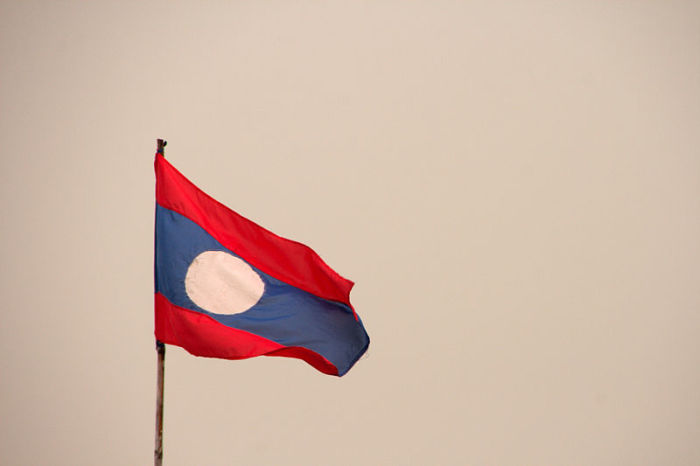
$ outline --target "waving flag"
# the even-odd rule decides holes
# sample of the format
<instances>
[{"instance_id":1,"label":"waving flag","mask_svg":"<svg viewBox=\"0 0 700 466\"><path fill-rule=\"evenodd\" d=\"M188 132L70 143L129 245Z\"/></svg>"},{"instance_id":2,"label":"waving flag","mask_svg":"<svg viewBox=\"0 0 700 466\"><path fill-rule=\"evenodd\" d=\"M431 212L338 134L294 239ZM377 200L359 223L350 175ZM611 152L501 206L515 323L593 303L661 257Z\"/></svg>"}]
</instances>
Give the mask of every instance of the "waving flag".
<instances>
[{"instance_id":1,"label":"waving flag","mask_svg":"<svg viewBox=\"0 0 700 466\"><path fill-rule=\"evenodd\" d=\"M349 302L349 294L353 284L330 268L313 250L303 244L280 237L229 209L196 187L158 153L155 160L156 184L155 297L155 334L158 341L182 347L194 355L230 359L240 359L263 355L289 357L302 359L323 373L343 376L368 348L369 338L360 319Z\"/></svg>"}]
</instances>

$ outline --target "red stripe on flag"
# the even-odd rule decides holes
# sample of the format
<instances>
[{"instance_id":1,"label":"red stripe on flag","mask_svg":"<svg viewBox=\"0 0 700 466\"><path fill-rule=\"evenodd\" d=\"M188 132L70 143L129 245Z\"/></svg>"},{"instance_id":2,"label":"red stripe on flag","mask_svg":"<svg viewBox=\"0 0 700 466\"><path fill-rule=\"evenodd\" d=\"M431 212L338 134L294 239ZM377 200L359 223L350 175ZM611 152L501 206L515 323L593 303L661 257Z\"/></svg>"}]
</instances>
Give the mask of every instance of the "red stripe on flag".
<instances>
[{"instance_id":1,"label":"red stripe on flag","mask_svg":"<svg viewBox=\"0 0 700 466\"><path fill-rule=\"evenodd\" d=\"M223 325L207 315L173 305L161 293L155 293L155 336L161 342L182 347L195 356L212 357L227 359L244 359L262 355L288 357L301 359L325 374L338 375L337 368L321 355L303 347L288 347L249 332Z\"/></svg>"},{"instance_id":2,"label":"red stripe on flag","mask_svg":"<svg viewBox=\"0 0 700 466\"><path fill-rule=\"evenodd\" d=\"M278 279L322 298L341 302L350 305L349 295L354 283L344 278L332 269L308 246L279 236L234 212L198 188L167 161L161 154L157 154L155 160L156 182L156 201L163 207L174 211L194 221L227 248L231 250L262 271Z\"/></svg>"}]
</instances>

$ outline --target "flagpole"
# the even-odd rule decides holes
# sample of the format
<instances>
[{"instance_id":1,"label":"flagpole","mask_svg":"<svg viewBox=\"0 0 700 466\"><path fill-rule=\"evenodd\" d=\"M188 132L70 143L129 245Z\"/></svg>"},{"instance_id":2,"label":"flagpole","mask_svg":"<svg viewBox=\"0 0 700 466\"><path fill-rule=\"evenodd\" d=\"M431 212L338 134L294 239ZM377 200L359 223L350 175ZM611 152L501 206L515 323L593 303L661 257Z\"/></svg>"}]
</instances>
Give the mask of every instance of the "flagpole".
<instances>
[{"instance_id":1,"label":"flagpole","mask_svg":"<svg viewBox=\"0 0 700 466\"><path fill-rule=\"evenodd\" d=\"M156 339L157 361L157 379L156 414L155 451L154 449L154 466L162 466L163 450L162 442L163 438L163 423L164 379L164 370L165 344ZM164 151L167 141L161 139L157 139L157 153L164 155Z\"/></svg>"},{"instance_id":2,"label":"flagpole","mask_svg":"<svg viewBox=\"0 0 700 466\"><path fill-rule=\"evenodd\" d=\"M154 463L155 466L162 466L163 450L162 444L163 436L163 404L164 382L164 369L165 347L164 343L156 340L157 358L157 390L156 413L156 433L155 440Z\"/></svg>"}]
</instances>

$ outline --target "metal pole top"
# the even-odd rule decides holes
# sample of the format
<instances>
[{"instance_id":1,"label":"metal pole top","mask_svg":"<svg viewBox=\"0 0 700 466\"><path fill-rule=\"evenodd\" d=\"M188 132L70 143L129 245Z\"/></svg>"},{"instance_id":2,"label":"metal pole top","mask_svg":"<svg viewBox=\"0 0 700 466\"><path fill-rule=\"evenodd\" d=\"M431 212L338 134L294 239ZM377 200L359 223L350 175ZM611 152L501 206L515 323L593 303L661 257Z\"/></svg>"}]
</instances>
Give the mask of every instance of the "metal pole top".
<instances>
[{"instance_id":1,"label":"metal pole top","mask_svg":"<svg viewBox=\"0 0 700 466\"><path fill-rule=\"evenodd\" d=\"M163 155L164 155L164 149L167 144L167 141L162 139L157 139L157 153Z\"/></svg>"}]
</instances>

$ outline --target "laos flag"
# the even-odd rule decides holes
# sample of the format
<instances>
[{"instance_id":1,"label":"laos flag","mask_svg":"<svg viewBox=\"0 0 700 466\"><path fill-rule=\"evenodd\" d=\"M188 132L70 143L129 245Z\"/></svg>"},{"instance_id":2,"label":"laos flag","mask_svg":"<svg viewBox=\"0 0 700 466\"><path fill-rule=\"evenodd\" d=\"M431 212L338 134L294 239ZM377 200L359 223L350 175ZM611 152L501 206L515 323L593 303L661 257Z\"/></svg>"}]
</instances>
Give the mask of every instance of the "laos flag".
<instances>
[{"instance_id":1,"label":"laos flag","mask_svg":"<svg viewBox=\"0 0 700 466\"><path fill-rule=\"evenodd\" d=\"M240 359L263 355L288 357L302 359L323 373L343 376L365 352L369 344L369 338L360 319L349 302L349 294L353 284L330 268L313 250L303 244L280 237L226 207L199 189L171 165L159 151L155 160L156 187L155 252L155 336L160 342L180 346L195 356Z\"/></svg>"}]
</instances>

